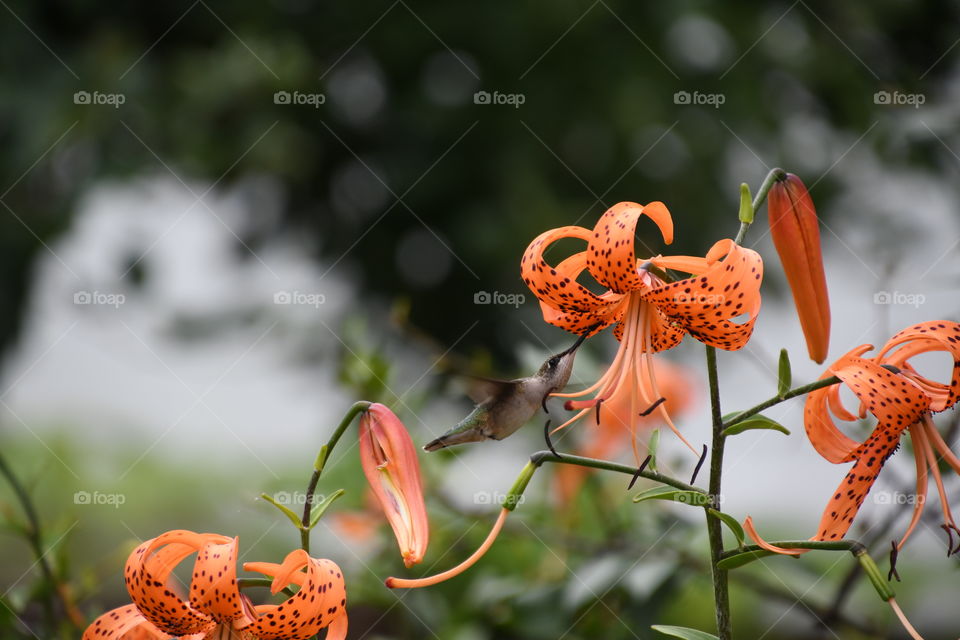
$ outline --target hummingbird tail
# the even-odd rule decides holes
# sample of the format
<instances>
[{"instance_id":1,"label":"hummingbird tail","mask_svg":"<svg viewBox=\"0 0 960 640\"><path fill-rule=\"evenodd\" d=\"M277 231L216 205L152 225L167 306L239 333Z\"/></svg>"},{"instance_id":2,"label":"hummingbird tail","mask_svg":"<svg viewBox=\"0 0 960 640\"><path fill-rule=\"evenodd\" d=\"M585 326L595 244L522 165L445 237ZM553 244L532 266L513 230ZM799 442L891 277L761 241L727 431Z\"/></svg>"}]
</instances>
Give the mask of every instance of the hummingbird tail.
<instances>
[{"instance_id":1,"label":"hummingbird tail","mask_svg":"<svg viewBox=\"0 0 960 640\"><path fill-rule=\"evenodd\" d=\"M430 452L445 448L454 445L472 442L477 442L489 439L476 430L469 430L465 431L456 431L447 433L437 438L426 444L423 448L425 451Z\"/></svg>"}]
</instances>

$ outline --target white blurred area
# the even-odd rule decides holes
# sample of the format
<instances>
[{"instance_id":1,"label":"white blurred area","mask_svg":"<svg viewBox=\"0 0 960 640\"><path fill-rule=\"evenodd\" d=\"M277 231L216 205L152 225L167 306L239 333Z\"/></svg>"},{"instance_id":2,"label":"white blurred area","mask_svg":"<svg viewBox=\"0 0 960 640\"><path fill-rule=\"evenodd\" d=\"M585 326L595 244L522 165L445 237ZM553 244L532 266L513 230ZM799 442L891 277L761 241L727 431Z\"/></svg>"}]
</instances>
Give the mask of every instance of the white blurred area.
<instances>
[{"instance_id":1,"label":"white blurred area","mask_svg":"<svg viewBox=\"0 0 960 640\"><path fill-rule=\"evenodd\" d=\"M6 424L42 441L48 433L71 429L82 441L142 446L144 456L170 454L211 463L237 463L271 474L280 460L305 446L313 452L353 399L336 382L335 354L344 348L336 336L345 314L364 310L343 263L334 270L309 258L313 248L300 237L279 237L265 246L245 247L239 240L252 225L270 224L282 197L267 181L226 192L214 188L201 204L180 184L168 178L147 178L129 183L100 185L83 200L72 228L38 259L22 339L3 365ZM923 174L884 173L865 146L855 148L831 172L844 188L822 233L833 315L830 362L862 342L881 344L900 328L928 319L958 319L960 208L954 189ZM802 401L795 400L765 412L792 430L790 437L774 432L752 432L731 439L727 446L724 508L737 517L765 513L781 534L810 535L827 500L848 467L828 464L815 453L802 432ZM765 301L752 341L741 354L719 354L724 412L746 408L774 394L778 349L790 350L796 385L816 379L824 368L809 361L790 299L772 293L771 284L785 282L766 229L764 208L745 242L766 257ZM539 428L530 427L509 441L462 449L448 476L448 497L466 508L475 508L474 493L507 489L530 452L543 447ZM667 356L689 365L701 381L698 408L678 422L692 443L708 442L708 411L702 346L689 339ZM434 437L454 424L468 408L466 401L434 396L417 416L398 406L418 439ZM738 141L730 141L731 174L762 177L766 170ZM671 468L685 477L695 462L667 431L661 439ZM428 383L431 357L408 350L398 365L411 366L413 390ZM901 450L875 488L893 488L888 478L913 475L913 457ZM574 382L591 383L591 359L599 367L602 348L592 347L575 371ZM126 296L122 305L75 303L77 292ZM525 365L536 369L548 349L531 335ZM141 289L129 288L127 271L135 261L147 275ZM885 507L867 499L861 522L871 522ZM300 294L300 303L276 304L277 293ZM842 153L852 140L835 140L827 157ZM550 350L567 346L567 336L554 331ZM524 318L537 322L531 296ZM674 211L678 229L683 229L683 213ZM874 302L885 291L893 304ZM531 492L544 491L544 482L531 485ZM731 236L737 224L731 210Z\"/></svg>"}]
</instances>

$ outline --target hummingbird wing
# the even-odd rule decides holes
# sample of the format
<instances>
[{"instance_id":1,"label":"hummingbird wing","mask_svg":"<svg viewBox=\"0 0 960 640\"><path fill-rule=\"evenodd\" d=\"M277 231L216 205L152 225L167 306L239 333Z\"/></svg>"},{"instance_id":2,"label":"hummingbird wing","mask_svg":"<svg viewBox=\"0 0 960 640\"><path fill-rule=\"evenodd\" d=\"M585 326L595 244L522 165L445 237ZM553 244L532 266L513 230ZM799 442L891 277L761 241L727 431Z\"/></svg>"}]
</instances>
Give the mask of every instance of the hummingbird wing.
<instances>
[{"instance_id":1,"label":"hummingbird wing","mask_svg":"<svg viewBox=\"0 0 960 640\"><path fill-rule=\"evenodd\" d=\"M480 404L491 398L497 397L513 388L517 382L509 381L468 374L461 374L466 386L466 393L471 400L476 404Z\"/></svg>"}]
</instances>

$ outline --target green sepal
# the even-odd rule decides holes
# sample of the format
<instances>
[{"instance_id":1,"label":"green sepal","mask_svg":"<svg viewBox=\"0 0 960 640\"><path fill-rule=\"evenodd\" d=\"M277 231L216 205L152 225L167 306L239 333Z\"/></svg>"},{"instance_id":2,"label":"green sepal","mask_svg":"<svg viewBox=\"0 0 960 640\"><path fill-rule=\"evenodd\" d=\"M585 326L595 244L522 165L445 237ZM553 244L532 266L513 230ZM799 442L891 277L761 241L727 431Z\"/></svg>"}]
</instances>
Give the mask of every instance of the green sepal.
<instances>
[{"instance_id":1,"label":"green sepal","mask_svg":"<svg viewBox=\"0 0 960 640\"><path fill-rule=\"evenodd\" d=\"M778 367L778 396L782 398L791 390L792 378L791 364L787 350L784 347L780 352Z\"/></svg>"}]
</instances>

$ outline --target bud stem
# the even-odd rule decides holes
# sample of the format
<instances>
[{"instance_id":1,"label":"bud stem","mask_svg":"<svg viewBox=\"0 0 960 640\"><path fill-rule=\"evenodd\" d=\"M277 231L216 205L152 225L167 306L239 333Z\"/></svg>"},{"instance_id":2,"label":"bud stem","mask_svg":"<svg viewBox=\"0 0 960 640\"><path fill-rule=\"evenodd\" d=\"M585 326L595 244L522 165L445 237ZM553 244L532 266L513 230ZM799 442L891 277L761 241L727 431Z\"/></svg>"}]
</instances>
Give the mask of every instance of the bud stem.
<instances>
[{"instance_id":1,"label":"bud stem","mask_svg":"<svg viewBox=\"0 0 960 640\"><path fill-rule=\"evenodd\" d=\"M314 469L307 487L305 504L300 523L301 548L309 554L309 535L312 528L311 517L314 497L320 476L331 453L341 437L357 415L361 414L369 408L371 403L367 401L357 401L348 410L326 444L322 446L315 460Z\"/></svg>"}]
</instances>

